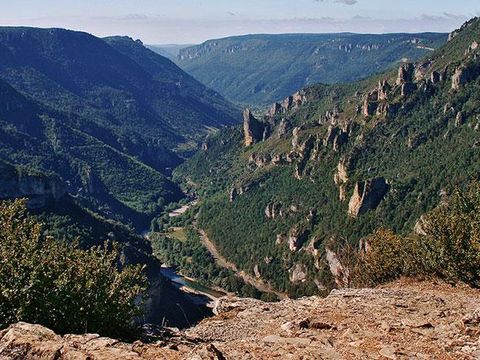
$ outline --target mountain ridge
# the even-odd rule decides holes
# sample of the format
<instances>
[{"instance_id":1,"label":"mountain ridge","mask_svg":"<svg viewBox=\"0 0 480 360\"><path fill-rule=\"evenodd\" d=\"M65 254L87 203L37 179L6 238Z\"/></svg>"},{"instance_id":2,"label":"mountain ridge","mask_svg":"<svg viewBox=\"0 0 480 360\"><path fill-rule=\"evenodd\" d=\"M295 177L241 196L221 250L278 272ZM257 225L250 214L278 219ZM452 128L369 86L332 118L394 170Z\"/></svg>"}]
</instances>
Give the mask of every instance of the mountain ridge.
<instances>
[{"instance_id":1,"label":"mountain ridge","mask_svg":"<svg viewBox=\"0 0 480 360\"><path fill-rule=\"evenodd\" d=\"M180 50L176 62L185 70L236 103L260 105L278 100L308 85L321 82L334 83L356 80L389 68L405 57L415 60L437 47L447 39L447 35L438 33L404 34L373 34L334 33L330 34L259 34L238 36L209 40L201 44ZM344 64L340 72L338 63Z\"/></svg>"}]
</instances>

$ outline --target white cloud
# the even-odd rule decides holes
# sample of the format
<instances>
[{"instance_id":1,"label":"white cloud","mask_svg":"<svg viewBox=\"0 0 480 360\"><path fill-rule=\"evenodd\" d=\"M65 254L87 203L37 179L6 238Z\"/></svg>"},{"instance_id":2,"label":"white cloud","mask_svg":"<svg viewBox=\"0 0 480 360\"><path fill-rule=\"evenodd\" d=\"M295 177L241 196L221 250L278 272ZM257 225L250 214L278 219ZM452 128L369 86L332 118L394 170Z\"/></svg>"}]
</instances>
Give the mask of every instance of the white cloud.
<instances>
[{"instance_id":1,"label":"white cloud","mask_svg":"<svg viewBox=\"0 0 480 360\"><path fill-rule=\"evenodd\" d=\"M356 0L337 0L334 2L338 3L342 3L348 5L353 5L359 2Z\"/></svg>"},{"instance_id":2,"label":"white cloud","mask_svg":"<svg viewBox=\"0 0 480 360\"><path fill-rule=\"evenodd\" d=\"M348 5L353 5L358 3L358 1L356 0L333 0L334 3L338 3ZM316 2L325 2L329 0L327 0L313 0Z\"/></svg>"}]
</instances>

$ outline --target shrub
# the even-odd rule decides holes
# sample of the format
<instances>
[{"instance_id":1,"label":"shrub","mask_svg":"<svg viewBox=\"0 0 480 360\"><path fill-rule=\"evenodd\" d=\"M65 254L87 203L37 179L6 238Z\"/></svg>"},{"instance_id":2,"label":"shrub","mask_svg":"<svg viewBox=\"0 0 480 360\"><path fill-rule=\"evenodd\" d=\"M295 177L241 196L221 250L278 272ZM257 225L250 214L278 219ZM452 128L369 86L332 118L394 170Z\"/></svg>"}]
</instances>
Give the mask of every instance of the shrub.
<instances>
[{"instance_id":1,"label":"shrub","mask_svg":"<svg viewBox=\"0 0 480 360\"><path fill-rule=\"evenodd\" d=\"M109 251L107 246L82 250L77 245L58 241L51 237L43 235L42 225L27 213L24 200L0 201L0 328L15 322L22 321L41 324L61 333L97 332L105 336L125 337L133 329L132 322L133 317L139 314L139 306L135 301L145 289L146 280L141 266L129 266L119 269L120 260L118 246L113 245Z\"/></svg>"},{"instance_id":2,"label":"shrub","mask_svg":"<svg viewBox=\"0 0 480 360\"><path fill-rule=\"evenodd\" d=\"M407 275L411 266L410 257L414 247L408 240L396 234L390 230L381 228L376 231L364 239L368 251L358 254L359 258L355 269L352 273L354 278L352 282L356 285L374 285L393 280L403 275Z\"/></svg>"},{"instance_id":3,"label":"shrub","mask_svg":"<svg viewBox=\"0 0 480 360\"><path fill-rule=\"evenodd\" d=\"M423 228L426 235L419 238L425 254L424 267L428 273L434 274L451 281L460 280L477 287L480 286L480 182L475 182L463 191L456 191L450 200L427 215L424 221Z\"/></svg>"},{"instance_id":4,"label":"shrub","mask_svg":"<svg viewBox=\"0 0 480 360\"><path fill-rule=\"evenodd\" d=\"M480 182L475 182L463 191L457 190L447 201L422 218L422 234L402 237L389 230L381 229L363 239L369 250L359 254L354 273L356 285L374 285L395 279L401 276L435 276L451 282L461 281L476 287L480 287Z\"/></svg>"}]
</instances>

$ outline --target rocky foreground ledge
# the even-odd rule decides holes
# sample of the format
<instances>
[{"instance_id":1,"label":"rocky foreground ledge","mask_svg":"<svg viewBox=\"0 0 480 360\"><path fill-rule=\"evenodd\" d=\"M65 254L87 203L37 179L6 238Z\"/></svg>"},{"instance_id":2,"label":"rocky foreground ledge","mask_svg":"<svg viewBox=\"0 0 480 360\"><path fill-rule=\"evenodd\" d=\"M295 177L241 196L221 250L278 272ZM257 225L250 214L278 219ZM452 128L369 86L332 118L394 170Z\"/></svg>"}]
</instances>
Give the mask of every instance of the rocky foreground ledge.
<instances>
[{"instance_id":1,"label":"rocky foreground ledge","mask_svg":"<svg viewBox=\"0 0 480 360\"><path fill-rule=\"evenodd\" d=\"M185 331L171 333L170 338L153 344L138 342L127 344L93 334L60 336L41 326L22 323L16 324L0 332L0 360L15 359L178 359L480 359L480 291L463 286L455 287L442 283L402 280L379 288L334 290L327 298L310 297L297 300L285 300L278 303L267 303L250 299L220 299L216 305L216 316L205 320L198 325Z\"/></svg>"}]
</instances>

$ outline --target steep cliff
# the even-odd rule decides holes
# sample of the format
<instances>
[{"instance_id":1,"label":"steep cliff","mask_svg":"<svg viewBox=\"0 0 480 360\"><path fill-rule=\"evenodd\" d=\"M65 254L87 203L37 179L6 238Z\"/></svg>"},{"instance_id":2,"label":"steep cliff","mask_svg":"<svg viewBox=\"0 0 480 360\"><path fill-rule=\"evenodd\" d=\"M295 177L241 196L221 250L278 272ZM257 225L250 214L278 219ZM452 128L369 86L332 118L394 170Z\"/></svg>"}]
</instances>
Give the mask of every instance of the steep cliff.
<instances>
[{"instance_id":1,"label":"steep cliff","mask_svg":"<svg viewBox=\"0 0 480 360\"><path fill-rule=\"evenodd\" d=\"M57 176L46 176L39 173L35 174L15 167L1 160L0 161L0 199L27 198L28 200L27 206L31 209L40 209L45 207L50 203L59 200L66 195L66 186Z\"/></svg>"},{"instance_id":2,"label":"steep cliff","mask_svg":"<svg viewBox=\"0 0 480 360\"><path fill-rule=\"evenodd\" d=\"M405 62L391 70L351 84L337 85L316 85L305 89L272 106L263 117L257 116L261 126L269 129L268 135L245 148L241 128L229 129L209 138L209 149L198 154L177 170L178 177L190 180L187 185L203 196L198 222L224 255L246 272L253 274L255 269L278 290L297 296L319 293L335 284L328 266L326 247L336 253L345 243L358 248L360 239L382 225L402 234L410 233L419 218L439 204L443 197L480 174L480 113L478 109L480 82L479 62L480 20L474 19L461 28L448 43L417 63ZM303 229L309 234L302 241L288 240L291 229ZM303 266L302 281L292 281L291 273ZM271 204L281 204L285 214L281 217ZM228 200L230 189L235 189L235 196Z\"/></svg>"}]
</instances>

